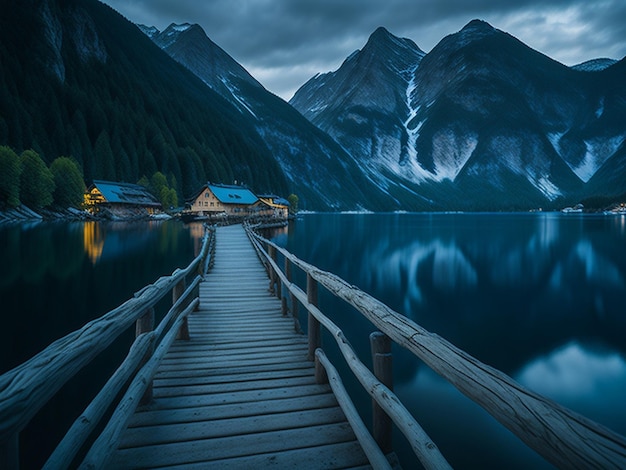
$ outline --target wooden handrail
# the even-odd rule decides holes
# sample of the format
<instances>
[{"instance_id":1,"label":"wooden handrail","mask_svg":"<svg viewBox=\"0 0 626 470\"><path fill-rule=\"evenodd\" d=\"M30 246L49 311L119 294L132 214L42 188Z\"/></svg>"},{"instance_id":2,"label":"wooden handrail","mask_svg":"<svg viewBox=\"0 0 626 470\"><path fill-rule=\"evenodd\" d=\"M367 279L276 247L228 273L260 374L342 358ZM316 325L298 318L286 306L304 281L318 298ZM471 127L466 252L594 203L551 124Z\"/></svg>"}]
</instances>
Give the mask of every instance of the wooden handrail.
<instances>
[{"instance_id":1,"label":"wooden handrail","mask_svg":"<svg viewBox=\"0 0 626 470\"><path fill-rule=\"evenodd\" d=\"M497 420L548 461L561 468L626 468L626 438L574 412L551 400L523 387L505 374L481 362L437 335L429 332L408 318L335 275L321 270L301 260L281 247L255 233L248 226L248 234L258 242L272 246L287 259L334 295L354 307L378 329L398 344L413 353L432 369L492 415Z\"/></svg>"},{"instance_id":2,"label":"wooden handrail","mask_svg":"<svg viewBox=\"0 0 626 470\"><path fill-rule=\"evenodd\" d=\"M111 397L115 396L136 370L140 362L154 342L156 334L154 332L141 334L132 345L128 355L124 361L98 394L81 415L73 424L61 442L55 449L44 466L44 470L69 468L77 452L82 446L98 424L111 402Z\"/></svg>"},{"instance_id":3,"label":"wooden handrail","mask_svg":"<svg viewBox=\"0 0 626 470\"><path fill-rule=\"evenodd\" d=\"M10 453L16 453L17 436L33 417L66 382L104 350L122 333L128 329L134 322L152 308L184 278L207 264L214 236L209 229L205 235L200 253L185 269L177 270L170 276L161 277L154 283L143 288L130 299L121 305L77 330L54 342L41 352L22 364L0 376L0 449L11 448ZM138 346L134 346L135 351L129 354L129 361L135 361L136 350L149 347L150 342L143 338ZM12 455L0 455L0 467L7 461L14 467L17 457ZM179 310L182 303L186 301L188 296L187 291L175 306ZM194 282L191 287L195 287L198 283ZM149 335L154 340L154 333Z\"/></svg>"},{"instance_id":4,"label":"wooden handrail","mask_svg":"<svg viewBox=\"0 0 626 470\"><path fill-rule=\"evenodd\" d=\"M315 352L316 364L320 364L324 368L327 375L327 380L346 418L350 424L370 463L375 470L391 470L391 466L383 453L367 429L343 385L340 375L320 347Z\"/></svg>"},{"instance_id":5,"label":"wooden handrail","mask_svg":"<svg viewBox=\"0 0 626 470\"><path fill-rule=\"evenodd\" d=\"M95 442L79 467L81 469L97 469L106 468L114 450L116 450L122 433L126 427L129 419L134 412L147 386L151 381L160 363L176 337L178 328L182 325L184 319L196 306L200 300L196 299L183 310L173 323L172 328L168 331L150 359L135 376L124 396L120 401L107 425Z\"/></svg>"},{"instance_id":6,"label":"wooden handrail","mask_svg":"<svg viewBox=\"0 0 626 470\"><path fill-rule=\"evenodd\" d=\"M268 241L255 234L251 233L251 240L253 244L259 244L258 252L262 254L285 286L305 308L315 320L315 322L309 321L309 325L323 326L334 338L348 365L363 387L375 401L389 416L408 440L414 452L426 469L447 469L451 468L446 460L424 430L389 388L384 385L360 360L346 338L342 330L323 314L316 305L316 295L311 295L311 284L307 281L307 293L288 280L276 263L260 245L259 240ZM319 333L314 337L309 336L309 349L319 350L320 338Z\"/></svg>"}]
</instances>

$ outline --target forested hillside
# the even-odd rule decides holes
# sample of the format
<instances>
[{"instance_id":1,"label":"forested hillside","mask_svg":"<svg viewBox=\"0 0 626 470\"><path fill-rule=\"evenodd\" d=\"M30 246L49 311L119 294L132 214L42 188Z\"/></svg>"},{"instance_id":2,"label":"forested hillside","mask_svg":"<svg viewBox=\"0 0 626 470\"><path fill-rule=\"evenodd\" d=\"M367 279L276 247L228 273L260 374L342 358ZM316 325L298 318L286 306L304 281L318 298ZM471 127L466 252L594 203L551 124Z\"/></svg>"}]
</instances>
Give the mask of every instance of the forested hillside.
<instances>
[{"instance_id":1,"label":"forested hillside","mask_svg":"<svg viewBox=\"0 0 626 470\"><path fill-rule=\"evenodd\" d=\"M3 1L0 14L0 145L7 145L19 153L32 147L48 164L59 156L72 157L80 164L87 184L93 179L135 182L160 170L177 188L181 197L188 197L207 180L229 183L235 181L246 183L255 191L288 193L289 189L282 171L253 127L225 101L156 46L133 25L107 6L93 0L38 1L26 0L8 6Z\"/></svg>"}]
</instances>

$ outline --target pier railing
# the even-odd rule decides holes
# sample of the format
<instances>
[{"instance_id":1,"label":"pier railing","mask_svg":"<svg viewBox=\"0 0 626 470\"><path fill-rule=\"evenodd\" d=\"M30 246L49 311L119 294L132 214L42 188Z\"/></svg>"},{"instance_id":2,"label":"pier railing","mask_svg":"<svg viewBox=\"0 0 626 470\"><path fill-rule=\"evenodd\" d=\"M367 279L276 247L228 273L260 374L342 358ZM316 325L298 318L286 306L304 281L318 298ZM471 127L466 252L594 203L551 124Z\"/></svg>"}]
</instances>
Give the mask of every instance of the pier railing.
<instances>
[{"instance_id":1,"label":"pier railing","mask_svg":"<svg viewBox=\"0 0 626 470\"><path fill-rule=\"evenodd\" d=\"M335 275L321 270L301 260L286 250L261 236L248 225L247 232L269 274L271 288L282 301L284 315L291 311L298 330L298 305L302 305L308 313L308 329L309 355L316 358L316 368L323 367L329 370L330 363L321 349L320 325L332 334L349 366L359 381L374 400L372 435L384 453L390 450L389 436L392 421L410 443L416 455L425 468L446 468L448 464L416 421L391 390L390 352L391 340L409 351L489 413L545 459L560 468L626 468L626 438L546 398L523 387L505 374L481 362L437 335L429 332L408 318ZM342 332L318 307L317 298L318 285L355 308L378 330L371 337L374 374L358 358ZM306 292L292 282L292 270L295 265L307 275ZM284 270L279 267L277 253L281 254L284 260ZM331 385L342 380L333 373ZM318 380L326 380L325 374L319 372Z\"/></svg>"},{"instance_id":2,"label":"pier railing","mask_svg":"<svg viewBox=\"0 0 626 470\"><path fill-rule=\"evenodd\" d=\"M156 367L175 338L188 339L187 316L198 304L198 284L210 264L214 247L214 230L207 228L200 254L184 269L179 269L140 290L132 298L113 310L60 339L26 362L0 376L0 468L12 469L19 468L19 434L41 408L74 376L135 323L136 338L123 362L83 413L74 423L48 460L44 468L67 468L71 466L78 452L91 445L80 468L102 468L106 463L106 457L116 446L116 442L128 419L140 402L151 399L151 383ZM155 305L171 291L174 304L155 329ZM105 428L96 439L94 431L123 391L123 396L118 402ZM194 275L193 281L186 282Z\"/></svg>"}]
</instances>

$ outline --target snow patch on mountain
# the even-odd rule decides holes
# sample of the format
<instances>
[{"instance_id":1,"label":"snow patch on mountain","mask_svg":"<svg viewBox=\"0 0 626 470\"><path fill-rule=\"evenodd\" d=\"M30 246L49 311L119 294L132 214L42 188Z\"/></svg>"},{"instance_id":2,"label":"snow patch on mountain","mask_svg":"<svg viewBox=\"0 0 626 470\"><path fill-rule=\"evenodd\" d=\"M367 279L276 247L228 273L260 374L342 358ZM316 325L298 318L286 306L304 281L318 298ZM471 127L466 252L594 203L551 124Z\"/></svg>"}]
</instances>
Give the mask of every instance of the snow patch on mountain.
<instances>
[{"instance_id":1,"label":"snow patch on mountain","mask_svg":"<svg viewBox=\"0 0 626 470\"><path fill-rule=\"evenodd\" d=\"M542 176L537 180L535 181L535 185L551 202L563 194L556 185L550 181L548 177Z\"/></svg>"},{"instance_id":2,"label":"snow patch on mountain","mask_svg":"<svg viewBox=\"0 0 626 470\"><path fill-rule=\"evenodd\" d=\"M237 104L242 106L248 113L258 120L259 118L252 109L243 99L238 93L237 88L230 83L226 78L222 77L221 81L228 90L233 98Z\"/></svg>"},{"instance_id":3,"label":"snow patch on mountain","mask_svg":"<svg viewBox=\"0 0 626 470\"><path fill-rule=\"evenodd\" d=\"M617 151L624 141L626 135L620 135L610 138L600 138L585 140L586 153L581 163L576 166L570 166L577 176L584 182L588 182L591 178L606 161Z\"/></svg>"},{"instance_id":4,"label":"snow patch on mountain","mask_svg":"<svg viewBox=\"0 0 626 470\"><path fill-rule=\"evenodd\" d=\"M433 175L433 179L440 182L446 179L453 181L469 159L478 144L478 137L475 133L469 132L460 134L448 128L444 128L436 133L433 137L433 160L435 164L435 170Z\"/></svg>"},{"instance_id":5,"label":"snow patch on mountain","mask_svg":"<svg viewBox=\"0 0 626 470\"><path fill-rule=\"evenodd\" d=\"M171 26L173 30L173 31L182 32L183 32L189 29L192 25L189 23L186 23L182 24L174 24ZM171 32L168 34L173 34L173 32Z\"/></svg>"}]
</instances>

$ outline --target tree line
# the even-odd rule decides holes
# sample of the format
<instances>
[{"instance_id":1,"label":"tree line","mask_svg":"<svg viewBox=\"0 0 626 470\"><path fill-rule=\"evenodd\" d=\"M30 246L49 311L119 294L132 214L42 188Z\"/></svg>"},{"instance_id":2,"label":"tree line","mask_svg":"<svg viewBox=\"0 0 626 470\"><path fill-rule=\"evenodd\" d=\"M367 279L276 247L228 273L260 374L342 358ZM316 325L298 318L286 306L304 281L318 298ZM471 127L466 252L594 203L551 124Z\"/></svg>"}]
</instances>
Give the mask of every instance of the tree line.
<instances>
[{"instance_id":1,"label":"tree line","mask_svg":"<svg viewBox=\"0 0 626 470\"><path fill-rule=\"evenodd\" d=\"M19 154L7 146L0 146L0 210L11 209L23 205L35 210L49 208L79 208L83 205L86 188L81 167L75 159L63 156L55 158L48 167L36 150L28 149ZM174 176L167 177L160 172L155 172L150 179L144 176L137 182L148 189L159 201L165 209L178 206L177 183Z\"/></svg>"},{"instance_id":2,"label":"tree line","mask_svg":"<svg viewBox=\"0 0 626 470\"><path fill-rule=\"evenodd\" d=\"M168 57L135 27L105 5L95 1L79 2L93 20L99 38L108 54L105 62L93 57L86 61L75 45L75 16L73 2L53 2L52 8L64 25L59 57L52 54L38 10L21 1L0 16L0 145L8 145L18 153L32 148L49 166L57 155L67 155L79 165L85 181L101 180L136 182L144 175L155 175L158 171L165 175L170 189L175 189L179 200L191 196L206 181L242 181L261 192L288 192L285 175L249 119L243 117L231 106L186 69ZM64 74L59 77L53 64L63 65Z\"/></svg>"}]
</instances>

